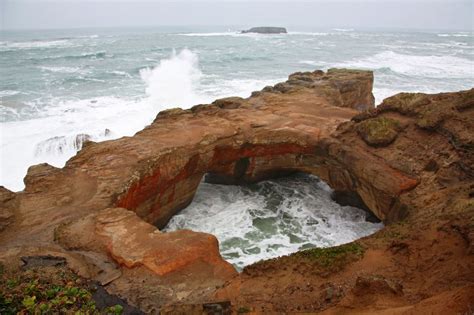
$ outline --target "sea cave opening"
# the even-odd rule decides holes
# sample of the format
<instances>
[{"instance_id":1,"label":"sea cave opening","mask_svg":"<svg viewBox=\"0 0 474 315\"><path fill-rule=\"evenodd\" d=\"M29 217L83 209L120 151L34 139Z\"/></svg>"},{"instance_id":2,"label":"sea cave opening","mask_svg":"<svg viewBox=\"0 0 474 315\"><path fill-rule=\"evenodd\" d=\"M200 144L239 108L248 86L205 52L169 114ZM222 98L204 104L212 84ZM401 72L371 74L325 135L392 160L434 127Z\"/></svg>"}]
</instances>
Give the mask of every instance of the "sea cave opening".
<instances>
[{"instance_id":1,"label":"sea cave opening","mask_svg":"<svg viewBox=\"0 0 474 315\"><path fill-rule=\"evenodd\" d=\"M191 204L172 217L163 231L172 231L184 229L209 233L215 235L219 241L221 256L240 270L246 266L263 259L268 259L315 247L329 247L347 243L374 233L383 228L383 224L361 203L354 196L335 193L325 182L315 176L303 173L297 173L291 175L263 181L253 184L231 185L214 184L202 181Z\"/></svg>"}]
</instances>

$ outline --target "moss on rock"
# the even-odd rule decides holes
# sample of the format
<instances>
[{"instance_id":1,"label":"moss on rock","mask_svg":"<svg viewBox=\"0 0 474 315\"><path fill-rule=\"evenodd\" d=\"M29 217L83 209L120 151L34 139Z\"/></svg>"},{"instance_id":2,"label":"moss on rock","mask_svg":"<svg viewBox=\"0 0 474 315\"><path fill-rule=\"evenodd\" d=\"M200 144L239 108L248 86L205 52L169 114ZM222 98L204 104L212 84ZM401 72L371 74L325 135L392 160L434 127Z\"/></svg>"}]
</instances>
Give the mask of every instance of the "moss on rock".
<instances>
[{"instance_id":1,"label":"moss on rock","mask_svg":"<svg viewBox=\"0 0 474 315\"><path fill-rule=\"evenodd\" d=\"M393 142L396 138L400 129L400 123L396 120L390 118L382 117L378 117L365 120L357 125L357 132L361 137L368 145L375 146L386 146Z\"/></svg>"}]
</instances>

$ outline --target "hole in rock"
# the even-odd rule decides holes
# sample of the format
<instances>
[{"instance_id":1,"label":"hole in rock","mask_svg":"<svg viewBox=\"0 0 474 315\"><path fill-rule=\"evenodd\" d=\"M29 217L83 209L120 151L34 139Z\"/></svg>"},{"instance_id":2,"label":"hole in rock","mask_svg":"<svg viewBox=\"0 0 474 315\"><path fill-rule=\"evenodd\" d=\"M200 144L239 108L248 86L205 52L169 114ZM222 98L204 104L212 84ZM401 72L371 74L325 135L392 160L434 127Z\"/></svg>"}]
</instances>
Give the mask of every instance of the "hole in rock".
<instances>
[{"instance_id":1,"label":"hole in rock","mask_svg":"<svg viewBox=\"0 0 474 315\"><path fill-rule=\"evenodd\" d=\"M351 206L343 206L334 201L332 197L333 190L324 182L315 176L300 173L291 176L239 186L201 183L191 204L173 217L163 231L173 231L181 229L188 229L213 234L219 239L221 255L239 270L245 266L260 260L286 255L297 251L314 247L328 247L350 242L376 232L383 227L383 223L370 221L368 211Z\"/></svg>"}]
</instances>

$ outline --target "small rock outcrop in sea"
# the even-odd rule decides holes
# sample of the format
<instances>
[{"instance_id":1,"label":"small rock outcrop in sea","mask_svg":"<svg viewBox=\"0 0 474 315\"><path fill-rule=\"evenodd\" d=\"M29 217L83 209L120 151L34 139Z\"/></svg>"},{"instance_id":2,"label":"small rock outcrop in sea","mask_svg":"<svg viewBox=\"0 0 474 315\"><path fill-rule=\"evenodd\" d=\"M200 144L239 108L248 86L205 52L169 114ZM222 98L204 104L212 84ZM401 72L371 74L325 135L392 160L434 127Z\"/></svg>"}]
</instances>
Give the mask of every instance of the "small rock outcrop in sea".
<instances>
[{"instance_id":1,"label":"small rock outcrop in sea","mask_svg":"<svg viewBox=\"0 0 474 315\"><path fill-rule=\"evenodd\" d=\"M375 109L372 92L373 72L340 69L292 74L287 81L254 93L247 99L233 97L195 106L190 109L169 109L158 114L153 123L133 136L100 143L90 142L61 169L45 164L30 167L25 178L25 190L15 194L0 186L0 261L7 272L17 272L21 257L63 257L70 268L83 277L100 282L112 294L116 294L146 313L202 313L224 305L236 312L286 313L327 311L341 314L349 309L367 314L383 311L389 313L467 313L474 298L474 155L474 90L430 95L402 93L389 98ZM299 171L314 174L328 183L349 204L354 200L386 223L386 227L375 234L352 243L325 249L314 249L250 265L239 274L220 255L216 238L209 234L182 230L170 233L159 232L172 216L190 204L203 177L212 182L231 184L250 183Z\"/></svg>"},{"instance_id":2,"label":"small rock outcrop in sea","mask_svg":"<svg viewBox=\"0 0 474 315\"><path fill-rule=\"evenodd\" d=\"M243 30L242 33L251 33L270 34L283 34L287 33L287 32L286 28L280 27L253 27L247 30Z\"/></svg>"}]
</instances>

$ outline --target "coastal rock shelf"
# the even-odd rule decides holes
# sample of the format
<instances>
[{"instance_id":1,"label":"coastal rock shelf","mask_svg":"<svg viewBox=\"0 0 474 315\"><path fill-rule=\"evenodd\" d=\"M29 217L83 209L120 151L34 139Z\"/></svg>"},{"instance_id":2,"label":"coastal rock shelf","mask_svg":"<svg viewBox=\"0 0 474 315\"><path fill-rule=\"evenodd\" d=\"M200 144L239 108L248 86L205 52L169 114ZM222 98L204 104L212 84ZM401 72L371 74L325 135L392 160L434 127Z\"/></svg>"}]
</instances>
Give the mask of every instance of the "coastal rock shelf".
<instances>
[{"instance_id":1,"label":"coastal rock shelf","mask_svg":"<svg viewBox=\"0 0 474 315\"><path fill-rule=\"evenodd\" d=\"M117 294L144 311L199 312L209 303L225 301L236 311L243 307L259 311L313 311L329 309L340 311L353 304L360 310L375 311L380 308L405 307L414 311L427 309L433 299L451 311L463 306L438 302L456 297L456 301L472 300L473 284L473 170L474 90L433 95L403 93L387 99L375 109L372 92L373 73L366 71L330 69L325 73L321 71L292 74L287 81L254 93L247 99L232 97L184 110L177 108L160 112L152 124L132 137L98 143L85 140L82 150L61 169L45 164L31 166L25 179L25 190L16 194L2 188L0 192L0 260L9 268L16 267L21 256L49 255L65 257L69 267L82 276L100 281L112 293ZM247 266L240 275L219 255L217 239L210 234L187 231L160 233L172 216L190 203L204 174L208 182L229 184L250 183L301 171L316 175L328 183L341 203L363 205L389 226L374 235L330 252L314 250ZM356 298L365 290L371 294L366 301Z\"/></svg>"}]
</instances>

